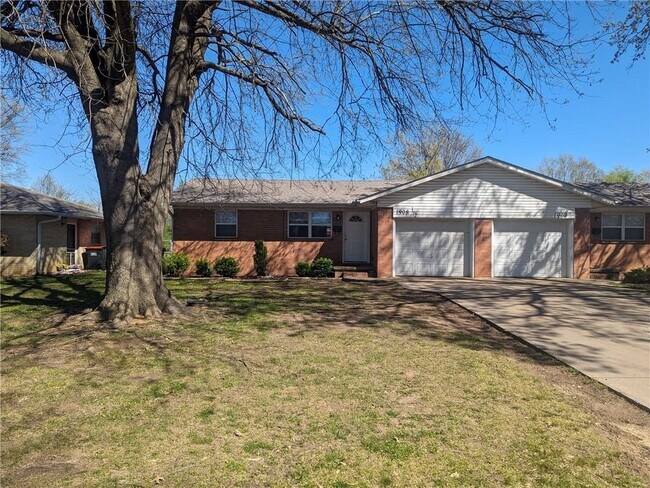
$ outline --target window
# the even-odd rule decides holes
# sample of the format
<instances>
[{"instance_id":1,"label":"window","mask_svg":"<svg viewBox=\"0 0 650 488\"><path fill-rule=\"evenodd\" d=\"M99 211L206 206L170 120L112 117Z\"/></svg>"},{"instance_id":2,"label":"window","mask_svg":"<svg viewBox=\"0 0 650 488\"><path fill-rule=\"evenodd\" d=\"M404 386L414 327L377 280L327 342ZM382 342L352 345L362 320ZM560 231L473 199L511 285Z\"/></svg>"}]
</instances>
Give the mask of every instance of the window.
<instances>
[{"instance_id":1,"label":"window","mask_svg":"<svg viewBox=\"0 0 650 488\"><path fill-rule=\"evenodd\" d=\"M332 226L331 228L332 216L330 211L297 211L295 212L288 212L289 225L288 228L288 234L290 238L330 238L332 234Z\"/></svg>"},{"instance_id":2,"label":"window","mask_svg":"<svg viewBox=\"0 0 650 488\"><path fill-rule=\"evenodd\" d=\"M237 237L237 210L233 210L229 211L215 211L215 237Z\"/></svg>"},{"instance_id":3,"label":"window","mask_svg":"<svg viewBox=\"0 0 650 488\"><path fill-rule=\"evenodd\" d=\"M100 223L98 222L93 222L91 230L90 239L90 244L93 245L97 245L101 244L101 240Z\"/></svg>"},{"instance_id":4,"label":"window","mask_svg":"<svg viewBox=\"0 0 650 488\"><path fill-rule=\"evenodd\" d=\"M643 241L645 236L645 214L612 214L604 213L602 216L602 240L610 240L614 241L618 240L629 241Z\"/></svg>"},{"instance_id":5,"label":"window","mask_svg":"<svg viewBox=\"0 0 650 488\"><path fill-rule=\"evenodd\" d=\"M349 222L363 222L363 218L357 215L354 215L349 218Z\"/></svg>"}]
</instances>

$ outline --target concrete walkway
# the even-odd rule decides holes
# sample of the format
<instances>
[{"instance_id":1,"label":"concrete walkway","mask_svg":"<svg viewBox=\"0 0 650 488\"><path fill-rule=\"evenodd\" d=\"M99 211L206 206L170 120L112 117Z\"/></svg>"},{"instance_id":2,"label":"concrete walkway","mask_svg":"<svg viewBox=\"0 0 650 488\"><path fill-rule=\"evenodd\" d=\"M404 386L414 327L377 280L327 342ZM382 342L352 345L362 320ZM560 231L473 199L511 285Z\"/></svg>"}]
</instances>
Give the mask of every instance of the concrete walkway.
<instances>
[{"instance_id":1,"label":"concrete walkway","mask_svg":"<svg viewBox=\"0 0 650 488\"><path fill-rule=\"evenodd\" d=\"M509 332L542 349L585 374L650 409L650 296L646 293L599 282L562 279L537 280L529 279L411 278L400 280L406 288L439 293Z\"/></svg>"}]
</instances>

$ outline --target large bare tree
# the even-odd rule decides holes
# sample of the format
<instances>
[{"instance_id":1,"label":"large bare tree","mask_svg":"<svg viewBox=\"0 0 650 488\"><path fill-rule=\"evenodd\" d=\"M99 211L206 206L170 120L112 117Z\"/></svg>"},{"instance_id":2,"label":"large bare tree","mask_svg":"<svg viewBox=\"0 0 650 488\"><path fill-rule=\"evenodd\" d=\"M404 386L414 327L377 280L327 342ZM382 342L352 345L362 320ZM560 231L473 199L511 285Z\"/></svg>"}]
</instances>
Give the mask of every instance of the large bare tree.
<instances>
[{"instance_id":1,"label":"large bare tree","mask_svg":"<svg viewBox=\"0 0 650 488\"><path fill-rule=\"evenodd\" d=\"M380 141L393 131L412 129L428 120L443 124L449 113L495 114L516 106L520 101L543 102L542 93L548 86L575 89L589 74L588 59L582 56L585 39L578 39L567 3L557 2L411 0L405 2L344 0L316 1L235 0L227 1L145 2L82 0L59 1L5 0L0 2L3 79L15 97L36 107L50 107L57 102L69 105L73 121L77 107L90 133L93 158L101 192L109 256L105 296L99 309L109 318L118 319L178 312L180 307L167 290L161 277L162 236L174 180L182 156L202 174L230 165L258 164L271 166L285 160L315 159L330 151L338 162L353 161L361 152L353 152L375 137Z\"/></svg>"},{"instance_id":2,"label":"large bare tree","mask_svg":"<svg viewBox=\"0 0 650 488\"><path fill-rule=\"evenodd\" d=\"M604 171L598 167L595 163L584 157L577 158L570 154L561 154L556 157L546 157L538 167L539 172L556 179L573 183L582 182L595 182L602 181L605 175Z\"/></svg>"},{"instance_id":3,"label":"large bare tree","mask_svg":"<svg viewBox=\"0 0 650 488\"><path fill-rule=\"evenodd\" d=\"M25 121L22 106L14 100L8 99L0 92L0 178L4 181L19 182L25 179L26 175L25 166L25 162L22 156L26 148L23 139L25 131Z\"/></svg>"}]
</instances>

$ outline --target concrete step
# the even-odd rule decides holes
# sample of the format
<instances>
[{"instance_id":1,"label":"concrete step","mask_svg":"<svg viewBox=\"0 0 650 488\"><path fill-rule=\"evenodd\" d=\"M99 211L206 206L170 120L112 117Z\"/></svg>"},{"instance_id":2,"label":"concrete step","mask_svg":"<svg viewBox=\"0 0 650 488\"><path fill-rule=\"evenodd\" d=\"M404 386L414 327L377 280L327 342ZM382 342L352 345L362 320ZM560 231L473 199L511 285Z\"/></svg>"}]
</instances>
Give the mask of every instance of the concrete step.
<instances>
[{"instance_id":1,"label":"concrete step","mask_svg":"<svg viewBox=\"0 0 650 488\"><path fill-rule=\"evenodd\" d=\"M358 264L348 264L338 265L334 266L335 277L342 278L342 277L349 278L366 278L375 277L376 273L374 267L367 263L360 263Z\"/></svg>"},{"instance_id":2,"label":"concrete step","mask_svg":"<svg viewBox=\"0 0 650 488\"><path fill-rule=\"evenodd\" d=\"M368 270L366 271L343 271L335 272L335 277L348 278L368 278L375 277L376 273L372 270Z\"/></svg>"},{"instance_id":3,"label":"concrete step","mask_svg":"<svg viewBox=\"0 0 650 488\"><path fill-rule=\"evenodd\" d=\"M372 265L365 263L355 264L335 265L333 270L342 272L349 271L374 271L374 267Z\"/></svg>"}]
</instances>

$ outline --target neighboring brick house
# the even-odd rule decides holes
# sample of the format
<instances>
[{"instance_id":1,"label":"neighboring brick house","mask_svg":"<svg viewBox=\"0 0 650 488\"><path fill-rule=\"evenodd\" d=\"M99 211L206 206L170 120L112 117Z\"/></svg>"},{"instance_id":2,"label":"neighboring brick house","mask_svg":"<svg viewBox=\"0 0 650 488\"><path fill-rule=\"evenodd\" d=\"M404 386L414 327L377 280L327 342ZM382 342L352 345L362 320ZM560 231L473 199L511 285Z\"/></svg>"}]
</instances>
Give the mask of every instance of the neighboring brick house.
<instances>
[{"instance_id":1,"label":"neighboring brick house","mask_svg":"<svg viewBox=\"0 0 650 488\"><path fill-rule=\"evenodd\" d=\"M330 257L343 270L366 270L379 277L409 276L540 277L566 277L585 278L604 269L622 271L650 264L650 233L647 225L650 213L650 185L571 185L490 157L486 157L412 182L368 181L315 181L198 179L189 181L173 194L173 250L186 253L194 260L203 257L213 261L222 256L233 256L240 261L242 275L253 275L253 240L264 239L269 251L269 274L292 275L297 261L310 261L320 256Z\"/></svg>"},{"instance_id":2,"label":"neighboring brick house","mask_svg":"<svg viewBox=\"0 0 650 488\"><path fill-rule=\"evenodd\" d=\"M92 208L5 183L0 183L0 233L7 239L0 256L0 273L2 277L47 273L54 273L60 264L82 264L82 254L88 246L94 245L100 247L105 243L102 214Z\"/></svg>"}]
</instances>

